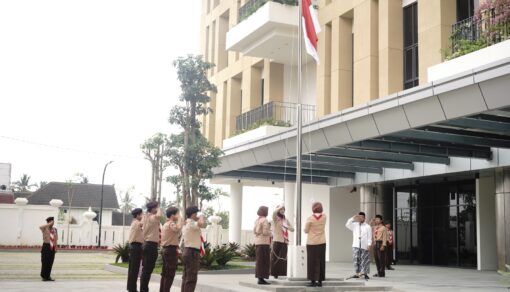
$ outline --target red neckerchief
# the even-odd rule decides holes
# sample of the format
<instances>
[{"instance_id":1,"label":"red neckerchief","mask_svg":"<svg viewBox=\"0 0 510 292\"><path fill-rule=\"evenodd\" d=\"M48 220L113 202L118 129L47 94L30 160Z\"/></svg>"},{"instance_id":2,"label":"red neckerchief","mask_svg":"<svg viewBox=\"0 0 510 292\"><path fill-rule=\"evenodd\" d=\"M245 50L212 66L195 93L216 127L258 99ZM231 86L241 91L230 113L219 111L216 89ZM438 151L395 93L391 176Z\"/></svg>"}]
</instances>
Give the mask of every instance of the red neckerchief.
<instances>
[{"instance_id":1,"label":"red neckerchief","mask_svg":"<svg viewBox=\"0 0 510 292\"><path fill-rule=\"evenodd\" d=\"M317 221L321 219L322 215L321 213L318 217L317 215L313 214L313 216Z\"/></svg>"}]
</instances>

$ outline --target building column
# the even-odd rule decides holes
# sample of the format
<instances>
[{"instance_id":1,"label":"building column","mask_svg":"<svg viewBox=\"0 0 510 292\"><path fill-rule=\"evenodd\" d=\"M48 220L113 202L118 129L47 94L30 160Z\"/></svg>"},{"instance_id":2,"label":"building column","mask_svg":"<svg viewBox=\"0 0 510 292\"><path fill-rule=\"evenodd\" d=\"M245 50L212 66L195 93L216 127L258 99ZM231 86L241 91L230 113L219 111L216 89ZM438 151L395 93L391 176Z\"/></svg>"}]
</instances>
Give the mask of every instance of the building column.
<instances>
[{"instance_id":1,"label":"building column","mask_svg":"<svg viewBox=\"0 0 510 292\"><path fill-rule=\"evenodd\" d=\"M231 202L229 214L229 242L235 242L241 244L241 237L242 215L242 206L243 184L234 182L230 184L230 202Z\"/></svg>"},{"instance_id":2,"label":"building column","mask_svg":"<svg viewBox=\"0 0 510 292\"><path fill-rule=\"evenodd\" d=\"M359 186L360 202L360 211L366 212L366 217L367 223L378 214L383 216L384 222L392 222L392 199L393 191L390 185L385 186L377 185L363 185Z\"/></svg>"},{"instance_id":3,"label":"building column","mask_svg":"<svg viewBox=\"0 0 510 292\"><path fill-rule=\"evenodd\" d=\"M477 270L497 270L496 233L495 211L496 206L495 195L495 184L494 175L489 175L491 176L481 177L476 180L476 214L477 254Z\"/></svg>"},{"instance_id":4,"label":"building column","mask_svg":"<svg viewBox=\"0 0 510 292\"><path fill-rule=\"evenodd\" d=\"M352 106L353 97L352 96L352 69L353 59L352 42L353 38L352 31L352 19L341 17L333 18L332 25L331 63L331 105L331 113L339 111Z\"/></svg>"},{"instance_id":5,"label":"building column","mask_svg":"<svg viewBox=\"0 0 510 292\"><path fill-rule=\"evenodd\" d=\"M510 211L510 169L498 168L495 173L495 203L496 225L496 242L498 270L503 271L507 271L506 265L510 263L510 224L507 220L509 216L507 215Z\"/></svg>"}]
</instances>

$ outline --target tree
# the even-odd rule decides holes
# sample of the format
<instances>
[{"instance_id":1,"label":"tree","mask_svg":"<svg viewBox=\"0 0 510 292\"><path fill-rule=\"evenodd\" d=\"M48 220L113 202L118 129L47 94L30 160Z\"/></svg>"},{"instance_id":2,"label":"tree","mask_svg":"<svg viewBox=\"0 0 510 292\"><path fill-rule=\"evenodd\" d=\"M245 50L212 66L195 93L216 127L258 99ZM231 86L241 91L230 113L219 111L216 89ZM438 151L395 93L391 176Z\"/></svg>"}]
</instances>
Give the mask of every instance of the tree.
<instances>
[{"instance_id":1,"label":"tree","mask_svg":"<svg viewBox=\"0 0 510 292\"><path fill-rule=\"evenodd\" d=\"M123 196L122 193L119 195L120 199L120 209L123 214L129 214L130 210L134 209L136 206L133 202L134 196L130 194L132 193L134 189L134 187L132 187L130 188L124 192Z\"/></svg>"},{"instance_id":2,"label":"tree","mask_svg":"<svg viewBox=\"0 0 510 292\"><path fill-rule=\"evenodd\" d=\"M200 186L204 184L204 180L212 177L212 168L219 165L219 155L221 155L221 150L211 145L199 131L200 123L197 119L197 116L206 115L212 110L206 104L211 100L207 93L216 91L215 87L207 78L207 71L213 67L213 64L203 61L202 56L190 56L178 58L173 64L177 69L177 77L181 84L181 94L179 97L180 104L173 107L170 113L169 122L176 125L180 126L183 132L177 135L172 135L169 140L168 150L169 164L178 169L181 177L178 181L180 190L182 193L183 205L183 209L191 205L198 205L200 193Z\"/></svg>"},{"instance_id":3,"label":"tree","mask_svg":"<svg viewBox=\"0 0 510 292\"><path fill-rule=\"evenodd\" d=\"M90 183L89 182L88 176L87 178L83 173L82 173L77 173L74 175L79 181L79 183L84 184Z\"/></svg>"},{"instance_id":4,"label":"tree","mask_svg":"<svg viewBox=\"0 0 510 292\"><path fill-rule=\"evenodd\" d=\"M28 174L23 174L18 181L17 181L13 183L14 189L15 191L19 192L23 192L30 191L31 188L37 186L36 184L31 184L30 182L31 176L26 175Z\"/></svg>"},{"instance_id":5,"label":"tree","mask_svg":"<svg viewBox=\"0 0 510 292\"><path fill-rule=\"evenodd\" d=\"M141 149L144 154L146 159L151 163L152 172L151 181L151 200L161 202L161 188L162 184L163 172L168 166L164 159L165 153L165 148L168 143L168 138L165 134L157 133L147 140L141 145Z\"/></svg>"},{"instance_id":6,"label":"tree","mask_svg":"<svg viewBox=\"0 0 510 292\"><path fill-rule=\"evenodd\" d=\"M46 181L40 181L38 185L37 186L38 189L40 189L47 185L49 183Z\"/></svg>"}]
</instances>

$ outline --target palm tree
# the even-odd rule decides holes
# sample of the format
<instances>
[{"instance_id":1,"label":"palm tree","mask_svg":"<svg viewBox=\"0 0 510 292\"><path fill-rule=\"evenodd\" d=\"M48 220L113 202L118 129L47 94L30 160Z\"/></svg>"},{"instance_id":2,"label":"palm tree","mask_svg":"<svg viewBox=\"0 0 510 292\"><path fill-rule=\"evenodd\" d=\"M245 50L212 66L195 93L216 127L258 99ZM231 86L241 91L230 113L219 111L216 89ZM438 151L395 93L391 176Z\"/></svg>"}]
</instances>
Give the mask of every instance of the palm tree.
<instances>
[{"instance_id":1,"label":"palm tree","mask_svg":"<svg viewBox=\"0 0 510 292\"><path fill-rule=\"evenodd\" d=\"M130 210L131 210L137 206L133 203L134 196L129 193L132 192L134 188L135 187L132 187L130 188L124 192L124 195L120 194L120 209L124 214L128 214Z\"/></svg>"},{"instance_id":2,"label":"palm tree","mask_svg":"<svg viewBox=\"0 0 510 292\"><path fill-rule=\"evenodd\" d=\"M13 183L14 187L14 190L18 192L23 192L30 191L30 187L31 188L38 185L34 184L30 184L30 179L31 177L26 174L24 174L19 178L21 179Z\"/></svg>"},{"instance_id":3,"label":"palm tree","mask_svg":"<svg viewBox=\"0 0 510 292\"><path fill-rule=\"evenodd\" d=\"M40 189L44 187L44 186L48 184L48 182L46 181L40 181L38 185L37 184L38 189Z\"/></svg>"}]
</instances>

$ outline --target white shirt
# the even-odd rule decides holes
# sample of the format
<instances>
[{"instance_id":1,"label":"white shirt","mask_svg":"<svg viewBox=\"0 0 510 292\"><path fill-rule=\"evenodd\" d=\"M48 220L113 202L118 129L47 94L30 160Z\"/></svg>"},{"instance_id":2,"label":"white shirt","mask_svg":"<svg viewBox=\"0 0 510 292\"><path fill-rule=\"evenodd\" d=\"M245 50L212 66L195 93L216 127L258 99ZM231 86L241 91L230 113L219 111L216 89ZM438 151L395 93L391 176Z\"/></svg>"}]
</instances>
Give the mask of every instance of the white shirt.
<instances>
[{"instance_id":1,"label":"white shirt","mask_svg":"<svg viewBox=\"0 0 510 292\"><path fill-rule=\"evenodd\" d=\"M370 225L365 223L354 222L353 218L349 218L345 226L353 232L353 242L352 247L360 248L360 238L361 240L361 248L367 250L368 250L368 246L372 245L372 229Z\"/></svg>"}]
</instances>

